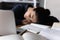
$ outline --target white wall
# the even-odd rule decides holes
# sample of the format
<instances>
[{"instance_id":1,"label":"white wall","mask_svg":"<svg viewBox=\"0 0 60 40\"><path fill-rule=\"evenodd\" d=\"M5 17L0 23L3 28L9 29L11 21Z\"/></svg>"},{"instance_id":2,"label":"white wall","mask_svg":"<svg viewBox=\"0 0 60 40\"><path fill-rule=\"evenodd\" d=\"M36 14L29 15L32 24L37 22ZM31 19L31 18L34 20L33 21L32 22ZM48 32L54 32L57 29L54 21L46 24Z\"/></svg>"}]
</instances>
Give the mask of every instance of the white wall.
<instances>
[{"instance_id":1,"label":"white wall","mask_svg":"<svg viewBox=\"0 0 60 40\"><path fill-rule=\"evenodd\" d=\"M51 15L55 16L56 17L60 20L60 0L46 0L46 6L45 4L46 8L50 9L51 13Z\"/></svg>"}]
</instances>

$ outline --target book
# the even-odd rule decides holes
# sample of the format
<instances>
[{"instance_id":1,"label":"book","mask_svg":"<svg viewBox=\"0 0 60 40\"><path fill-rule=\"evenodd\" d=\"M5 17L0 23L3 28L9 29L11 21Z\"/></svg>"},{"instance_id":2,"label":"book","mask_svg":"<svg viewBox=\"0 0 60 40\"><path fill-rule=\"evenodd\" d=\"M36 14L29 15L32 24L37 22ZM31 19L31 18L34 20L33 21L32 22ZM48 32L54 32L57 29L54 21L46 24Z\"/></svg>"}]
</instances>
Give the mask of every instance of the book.
<instances>
[{"instance_id":1,"label":"book","mask_svg":"<svg viewBox=\"0 0 60 40\"><path fill-rule=\"evenodd\" d=\"M22 29L21 28L29 31L37 34L37 33L41 33L39 32L45 29L48 29L49 27L49 26L37 24L32 23L32 24L25 25L21 27L18 28Z\"/></svg>"}]
</instances>

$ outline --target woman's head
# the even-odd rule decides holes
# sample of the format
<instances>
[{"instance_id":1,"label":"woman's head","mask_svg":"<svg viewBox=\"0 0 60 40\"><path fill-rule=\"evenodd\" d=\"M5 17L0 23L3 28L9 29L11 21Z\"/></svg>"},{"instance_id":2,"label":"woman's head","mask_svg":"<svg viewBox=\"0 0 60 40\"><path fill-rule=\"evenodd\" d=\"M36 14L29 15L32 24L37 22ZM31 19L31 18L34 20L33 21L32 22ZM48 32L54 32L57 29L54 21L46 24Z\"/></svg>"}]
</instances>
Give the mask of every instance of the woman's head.
<instances>
[{"instance_id":1,"label":"woman's head","mask_svg":"<svg viewBox=\"0 0 60 40\"><path fill-rule=\"evenodd\" d=\"M45 9L41 7L38 7L34 9L35 12L38 16L43 17L51 15L50 14L50 13L49 9Z\"/></svg>"},{"instance_id":2,"label":"woman's head","mask_svg":"<svg viewBox=\"0 0 60 40\"><path fill-rule=\"evenodd\" d=\"M37 23L44 19L50 15L50 11L47 9L41 8L43 7L31 8L29 7L25 14L24 15L24 16L30 23L32 23L30 22ZM23 20L23 22L24 22L24 21Z\"/></svg>"},{"instance_id":3,"label":"woman's head","mask_svg":"<svg viewBox=\"0 0 60 40\"><path fill-rule=\"evenodd\" d=\"M45 9L41 7L36 7L38 8L33 8L35 9L31 12L33 13L34 11L35 15L34 17L36 21L36 22L40 22L42 20L46 18L50 15L50 13L49 9ZM34 21L34 20L33 19L33 21Z\"/></svg>"},{"instance_id":4,"label":"woman's head","mask_svg":"<svg viewBox=\"0 0 60 40\"><path fill-rule=\"evenodd\" d=\"M28 8L27 13L26 11L25 16L26 20L27 18L33 22L36 22L42 20L40 19L44 19L44 18L49 16L50 15L50 11L47 9L45 9L41 7L36 7L38 8Z\"/></svg>"}]
</instances>

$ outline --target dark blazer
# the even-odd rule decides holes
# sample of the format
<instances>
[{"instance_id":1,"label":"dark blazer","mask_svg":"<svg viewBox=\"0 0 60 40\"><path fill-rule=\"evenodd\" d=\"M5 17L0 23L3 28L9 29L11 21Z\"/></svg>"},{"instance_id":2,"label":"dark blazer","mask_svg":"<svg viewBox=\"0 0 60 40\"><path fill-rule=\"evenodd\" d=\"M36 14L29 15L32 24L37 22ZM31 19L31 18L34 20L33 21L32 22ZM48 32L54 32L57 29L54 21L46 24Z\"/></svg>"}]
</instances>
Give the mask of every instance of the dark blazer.
<instances>
[{"instance_id":1,"label":"dark blazer","mask_svg":"<svg viewBox=\"0 0 60 40\"><path fill-rule=\"evenodd\" d=\"M23 23L20 21L24 19L24 16L23 16L25 12L25 10L22 4L18 4L20 5L15 5L12 9L14 13L15 17L16 25L19 25Z\"/></svg>"}]
</instances>

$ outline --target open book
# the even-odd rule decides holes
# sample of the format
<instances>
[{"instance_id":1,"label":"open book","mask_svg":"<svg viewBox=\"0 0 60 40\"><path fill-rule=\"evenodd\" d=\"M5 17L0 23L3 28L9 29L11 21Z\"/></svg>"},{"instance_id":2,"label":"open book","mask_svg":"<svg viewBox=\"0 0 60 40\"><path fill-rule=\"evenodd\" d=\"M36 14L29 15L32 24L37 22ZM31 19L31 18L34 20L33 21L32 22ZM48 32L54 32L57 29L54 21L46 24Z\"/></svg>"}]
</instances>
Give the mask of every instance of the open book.
<instances>
[{"instance_id":1,"label":"open book","mask_svg":"<svg viewBox=\"0 0 60 40\"><path fill-rule=\"evenodd\" d=\"M36 24L32 24L34 23L30 24L17 28L19 29L16 30L20 32L20 34L24 32L26 30L30 32L28 32L23 34L22 36L24 40L48 40L48 39L40 35L37 34L41 32L40 31L44 30L49 28L49 26L42 25Z\"/></svg>"},{"instance_id":2,"label":"open book","mask_svg":"<svg viewBox=\"0 0 60 40\"><path fill-rule=\"evenodd\" d=\"M35 38L37 38L37 34L36 34L36 37L35 34L33 34L33 33L38 33L38 32L41 32L39 33L38 40L39 40L39 38L40 38L40 40L41 40L41 37L39 37L40 36L42 35L42 38L44 39L44 37L47 37L45 38L47 40L48 39L48 40L60 40L60 31L57 30L60 30L60 23L54 23L51 29L49 29L49 26L45 26L45 25L39 25L39 24L29 24L29 25L22 26L21 28L25 29L31 32L33 32L31 35L30 33L26 33L23 35L23 37L25 40L35 40ZM29 38L28 38L29 37ZM47 38L47 39L46 38Z\"/></svg>"},{"instance_id":3,"label":"open book","mask_svg":"<svg viewBox=\"0 0 60 40\"><path fill-rule=\"evenodd\" d=\"M17 28L20 29L21 29L21 28L25 30L28 30L29 31L37 34L38 33L42 30L50 28L49 27L49 26L37 24L32 24L34 23L30 24Z\"/></svg>"}]
</instances>

